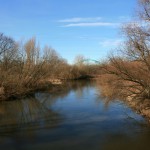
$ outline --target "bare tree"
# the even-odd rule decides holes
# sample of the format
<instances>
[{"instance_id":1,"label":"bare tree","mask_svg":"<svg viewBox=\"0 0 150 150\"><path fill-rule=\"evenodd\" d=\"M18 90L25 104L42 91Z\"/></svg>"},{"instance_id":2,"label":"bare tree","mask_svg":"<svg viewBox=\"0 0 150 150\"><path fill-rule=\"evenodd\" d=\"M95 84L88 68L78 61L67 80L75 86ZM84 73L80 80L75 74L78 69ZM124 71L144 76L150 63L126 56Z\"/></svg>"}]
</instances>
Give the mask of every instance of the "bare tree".
<instances>
[{"instance_id":1,"label":"bare tree","mask_svg":"<svg viewBox=\"0 0 150 150\"><path fill-rule=\"evenodd\" d=\"M139 0L139 8L138 12L139 16L142 20L149 21L150 21L150 0Z\"/></svg>"},{"instance_id":2,"label":"bare tree","mask_svg":"<svg viewBox=\"0 0 150 150\"><path fill-rule=\"evenodd\" d=\"M122 94L123 93L127 95L133 95L137 97L138 96L139 97L150 98L150 29L148 24L149 20L150 8L150 1L148 0L141 0L139 1L140 5L140 8L138 12L139 12L140 18L142 23L141 24L137 23L133 24L128 24L123 27L123 33L126 37L126 41L124 42L124 46L121 50L123 55L122 56L124 57L112 56L111 56L109 60L109 64L105 65L104 66L105 71L108 73L113 75L117 77L116 80L119 82L116 84L116 88L120 88L120 93ZM120 82L123 84L119 84Z\"/></svg>"},{"instance_id":3,"label":"bare tree","mask_svg":"<svg viewBox=\"0 0 150 150\"><path fill-rule=\"evenodd\" d=\"M0 33L0 56L7 51L9 51L15 48L15 43L13 39L5 36L4 37L3 33Z\"/></svg>"}]
</instances>

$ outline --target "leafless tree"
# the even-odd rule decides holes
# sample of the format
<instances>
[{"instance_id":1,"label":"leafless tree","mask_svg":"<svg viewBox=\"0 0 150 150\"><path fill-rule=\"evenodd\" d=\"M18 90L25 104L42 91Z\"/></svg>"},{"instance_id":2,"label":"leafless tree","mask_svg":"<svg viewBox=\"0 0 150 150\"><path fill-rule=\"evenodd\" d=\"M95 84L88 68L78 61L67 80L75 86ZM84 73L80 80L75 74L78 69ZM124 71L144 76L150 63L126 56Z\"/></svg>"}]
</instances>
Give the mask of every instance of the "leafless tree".
<instances>
[{"instance_id":1,"label":"leafless tree","mask_svg":"<svg viewBox=\"0 0 150 150\"><path fill-rule=\"evenodd\" d=\"M139 1L140 5L140 9L138 10L140 17L141 21L141 25L140 23L134 23L128 24L123 27L123 33L126 37L126 41L124 42L124 46L121 50L123 55L122 56L124 57L112 56L110 57L109 62L107 65L103 65L106 72L113 75L117 77L116 79L118 82L119 86L116 83L116 88L120 88L120 93L122 94L123 93L127 95L132 95L140 97L149 98L150 98L150 30L149 26L150 2L149 0L141 0ZM120 82L123 84L119 84Z\"/></svg>"}]
</instances>

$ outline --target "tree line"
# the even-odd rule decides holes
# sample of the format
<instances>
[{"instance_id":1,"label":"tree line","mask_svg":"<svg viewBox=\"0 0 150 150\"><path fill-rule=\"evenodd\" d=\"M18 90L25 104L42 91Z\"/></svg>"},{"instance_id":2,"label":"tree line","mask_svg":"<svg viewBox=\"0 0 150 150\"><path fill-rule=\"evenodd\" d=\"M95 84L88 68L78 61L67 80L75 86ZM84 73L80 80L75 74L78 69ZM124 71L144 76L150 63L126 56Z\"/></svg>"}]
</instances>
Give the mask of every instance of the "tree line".
<instances>
[{"instance_id":1,"label":"tree line","mask_svg":"<svg viewBox=\"0 0 150 150\"><path fill-rule=\"evenodd\" d=\"M47 85L48 80L50 86L51 84L52 79L62 79L60 80L76 79L82 76L85 76L97 69L97 65L92 65L82 62L79 56L76 57L76 62L72 65L68 64L66 60L59 55L56 51L56 50L48 46L45 46L45 47L41 49L39 44L36 40L36 38L32 38L25 42L17 42L12 38L7 36L2 33L0 33L0 99L2 100L12 98L20 97L27 94L36 91L34 90L45 88L46 84Z\"/></svg>"},{"instance_id":2,"label":"tree line","mask_svg":"<svg viewBox=\"0 0 150 150\"><path fill-rule=\"evenodd\" d=\"M38 89L42 89L47 87L47 81L51 81L51 79L62 79L60 80L77 79L86 76L100 76L99 80L101 87L101 95L113 97L116 95L120 97L128 97L146 99L150 99L150 25L150 0L138 0L137 20L122 26L122 32L125 39L120 48L118 46L119 55L112 55L108 57L108 61L101 63L93 64L85 62L86 59L82 56L77 56L74 64L68 64L66 60L59 55L56 50L48 46L41 48L39 44L34 37L25 42L19 43L14 40L14 39L7 36L0 32L0 99L8 99L12 97L19 97L28 93L33 92Z\"/></svg>"}]
</instances>

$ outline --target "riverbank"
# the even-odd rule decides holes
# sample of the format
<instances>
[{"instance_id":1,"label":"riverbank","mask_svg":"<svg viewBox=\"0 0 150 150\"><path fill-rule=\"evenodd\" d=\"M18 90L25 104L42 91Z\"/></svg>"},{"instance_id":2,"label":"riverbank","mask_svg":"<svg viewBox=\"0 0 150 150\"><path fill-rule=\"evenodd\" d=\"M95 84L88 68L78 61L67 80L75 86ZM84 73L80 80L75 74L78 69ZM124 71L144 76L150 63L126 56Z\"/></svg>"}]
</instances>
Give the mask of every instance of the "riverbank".
<instances>
[{"instance_id":1,"label":"riverbank","mask_svg":"<svg viewBox=\"0 0 150 150\"><path fill-rule=\"evenodd\" d=\"M150 99L145 99L143 100L135 98L137 97L132 96L128 96L125 101L126 101L127 105L137 112L138 113L146 118L147 118L147 119L150 123Z\"/></svg>"},{"instance_id":2,"label":"riverbank","mask_svg":"<svg viewBox=\"0 0 150 150\"><path fill-rule=\"evenodd\" d=\"M99 92L100 93L102 98L106 99L107 102L111 101L115 99L117 99L121 100L127 104L125 105L127 105L134 110L134 111L143 116L150 122L150 99L142 97L142 95L131 94L129 90L131 89L121 86L125 84L125 82L119 82L115 76L113 75L108 74L104 74L104 75L99 76L99 78L97 78L97 84Z\"/></svg>"},{"instance_id":3,"label":"riverbank","mask_svg":"<svg viewBox=\"0 0 150 150\"><path fill-rule=\"evenodd\" d=\"M22 87L22 90L20 87L20 90L19 88L17 92L13 93L10 94L8 90L7 92L6 90L2 85L0 88L0 101L4 101L11 100L20 99L20 98L28 96L33 94L37 91L41 90L41 91L49 89L52 89L59 86L60 85L62 85L64 81L59 79L45 79L47 80L42 81L44 80L39 81L38 85L36 87L32 88ZM15 87L14 85L13 87Z\"/></svg>"},{"instance_id":4,"label":"riverbank","mask_svg":"<svg viewBox=\"0 0 150 150\"><path fill-rule=\"evenodd\" d=\"M88 80L93 79L95 78L91 76L80 76L79 78L65 79L52 78L48 78L44 80L39 81L37 85L31 88L23 87L17 89L17 93L15 90L15 93L10 93L12 92L6 91L7 90L3 87L0 87L0 101L9 101L23 98L29 96L34 95L35 92L40 91L45 91L45 92L47 91L51 93L57 92L63 90L64 86L65 88L67 84L69 89L69 82L74 81ZM11 87L15 87L14 85ZM67 83L68 81L68 84L65 83Z\"/></svg>"}]
</instances>

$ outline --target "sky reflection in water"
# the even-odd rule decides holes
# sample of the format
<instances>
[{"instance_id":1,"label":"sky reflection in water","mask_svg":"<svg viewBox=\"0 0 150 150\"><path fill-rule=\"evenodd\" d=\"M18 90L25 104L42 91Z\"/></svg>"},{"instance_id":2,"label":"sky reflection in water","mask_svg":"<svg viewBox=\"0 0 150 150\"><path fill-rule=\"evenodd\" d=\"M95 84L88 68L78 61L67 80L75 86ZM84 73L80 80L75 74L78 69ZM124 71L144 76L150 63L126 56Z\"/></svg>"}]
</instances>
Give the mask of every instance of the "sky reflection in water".
<instances>
[{"instance_id":1,"label":"sky reflection in water","mask_svg":"<svg viewBox=\"0 0 150 150\"><path fill-rule=\"evenodd\" d=\"M62 149L69 150L82 150L84 149L89 150L126 149L142 149L143 147L149 149L150 129L143 118L135 113L122 102L117 100L106 104L105 99L100 98L99 90L95 82L85 82L82 81L78 82L71 82L62 87L57 88L55 93L46 92L41 93L41 92L35 94L35 97L30 98L22 100L6 102L2 102L0 105L0 149L53 149L58 150Z\"/></svg>"}]
</instances>

